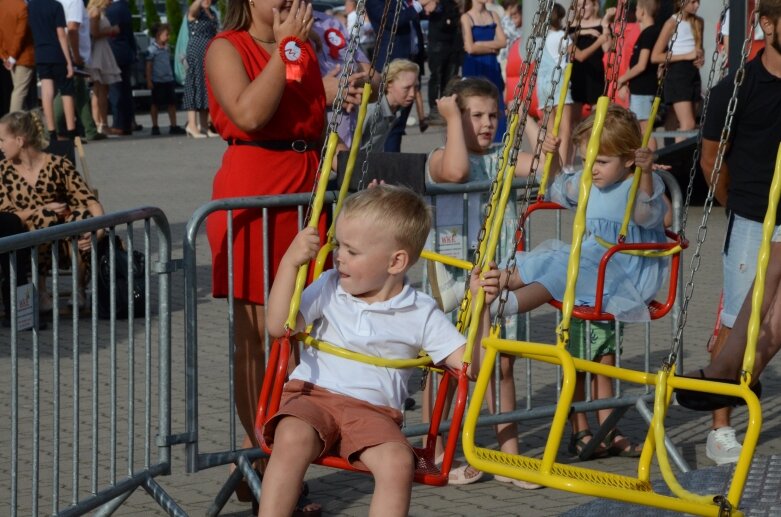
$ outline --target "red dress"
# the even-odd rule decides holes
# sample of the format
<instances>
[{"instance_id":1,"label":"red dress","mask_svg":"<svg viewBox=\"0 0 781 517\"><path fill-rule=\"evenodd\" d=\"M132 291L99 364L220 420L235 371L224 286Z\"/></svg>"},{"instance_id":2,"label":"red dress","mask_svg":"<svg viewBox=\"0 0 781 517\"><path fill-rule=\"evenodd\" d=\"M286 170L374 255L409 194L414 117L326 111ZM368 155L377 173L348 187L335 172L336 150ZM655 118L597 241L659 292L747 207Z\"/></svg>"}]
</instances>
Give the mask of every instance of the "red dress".
<instances>
[{"instance_id":1,"label":"red dress","mask_svg":"<svg viewBox=\"0 0 781 517\"><path fill-rule=\"evenodd\" d=\"M248 196L311 192L317 173L320 149L310 149L302 153L292 150L280 151L245 145L229 145L213 183L212 199ZM235 126L216 101L207 77L206 82L209 98L210 113L215 126L221 137L247 141L291 140L319 141L324 130L325 94L315 52L307 45L310 57L301 83L288 81L276 112L270 121L259 131L246 133ZM233 240L234 298L258 304L264 303L263 227L260 209L233 210ZM209 215L206 226L212 253L213 297L227 297L228 290L227 212L220 211ZM278 264L297 231L297 208L270 210L268 228L269 257L272 261L271 280L277 270ZM261 73L271 56L256 44L246 31L226 31L215 36L227 40L239 51L247 76L252 80Z\"/></svg>"}]
</instances>

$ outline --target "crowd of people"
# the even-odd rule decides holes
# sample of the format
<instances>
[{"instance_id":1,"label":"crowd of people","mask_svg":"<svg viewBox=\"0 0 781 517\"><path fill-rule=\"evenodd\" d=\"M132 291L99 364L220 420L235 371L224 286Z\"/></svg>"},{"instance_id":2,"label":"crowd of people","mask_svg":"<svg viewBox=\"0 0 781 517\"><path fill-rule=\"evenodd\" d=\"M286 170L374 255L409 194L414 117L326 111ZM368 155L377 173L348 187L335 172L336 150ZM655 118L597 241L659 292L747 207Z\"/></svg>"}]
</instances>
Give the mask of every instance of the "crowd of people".
<instances>
[{"instance_id":1,"label":"crowd of people","mask_svg":"<svg viewBox=\"0 0 781 517\"><path fill-rule=\"evenodd\" d=\"M521 1L392 0L389 13L400 3L397 28L381 27L386 1L366 0L367 22L360 25L354 0L345 1L344 19L315 12L307 1L228 0L222 20L211 0L194 0L187 13L187 72L184 88L185 128L177 126L177 102L167 24L150 27L151 44L146 54L146 84L152 95L152 134L159 134L159 108L167 110L171 134L222 138L228 144L213 183L212 199L308 192L314 187L328 110L336 95L351 31L360 35L360 46L346 96L347 113L337 130L344 150L351 143L362 84L370 80L376 85L387 62L384 97L373 100L362 131L364 148L398 153L414 105L421 132L434 123L445 127L445 144L431 151L427 164L427 182L458 183L495 178L506 121L507 78L521 53L522 11ZM305 350L286 385L280 410L258 435L255 428L257 401L265 370L264 335L279 336L315 323L314 335L356 351L392 357L416 357L421 348L444 367L460 369L464 341L445 315L460 295L437 288L433 299L412 289L404 274L416 263L435 223L422 197L404 188L378 185L349 197L336 221L335 267L305 290L295 330L285 328L297 267L310 261L322 243L325 221L299 232L296 208L268 210L243 209L232 212L232 243L224 213L208 217L207 232L212 254L214 297L235 296L235 400L248 448L263 440L275 447L268 464L256 463L265 487L258 514L318 515L321 510L298 490L310 462L328 451L372 472L377 481L371 511L391 515L406 515L415 463L411 447L398 430L408 375ZM613 81L618 101L609 108L593 176L577 303L594 305L597 267L604 251L598 239L616 243L634 174L642 175L627 239L636 242L665 242L670 208L661 179L653 174L655 141L642 147L660 72L664 74L663 100L678 130L696 128L707 29L698 14L699 0L637 0L630 12L631 31L597 0L576 0L576 25L568 27L565 7L555 4L537 70L536 98L539 109L565 104L559 134L548 131L541 149L556 156L549 185L551 198L567 209L577 206L581 157L594 127L593 106ZM1 0L2 60L14 79L12 114L0 119L0 171L8 189L33 186L39 177L50 177L78 202L41 198L24 207L2 192L0 215L13 214L14 233L102 213L102 209L69 163L42 152L47 138L128 134L136 128L128 87L135 42L125 14L127 0L29 0ZM744 266L753 264L781 127L775 114L781 107L781 1L762 0L759 27L767 46L747 65L729 150L715 197L729 209L729 228L724 248L724 308L721 331L712 347L713 363L691 376L736 382L749 314L745 300L755 273ZM515 207L508 207L497 266L469 274L471 290L485 289L488 303L480 322L485 333L501 285L510 287L504 315L522 314L563 295L569 246L554 240L515 254ZM611 263L603 305L622 322L648 321L647 306L664 282L666 261L622 254ZM736 460L740 449L726 409L734 400L681 391L684 406L718 411L707 444L708 455L719 463ZM781 260L771 261L754 381L778 349ZM713 89L711 110L704 121L702 166L709 179L734 82L734 70ZM639 456L641 448L615 427L596 449L596 455ZM502 357L500 371L500 411L511 411L516 405L512 357ZM606 364L615 364L617 335L571 353ZM578 457L593 437L585 414L573 414L569 450ZM510 454L519 451L517 423L496 426L499 447ZM606 74L607 55L618 39L625 44L626 63L612 78ZM34 70L41 82L42 113L25 113ZM477 482L483 473L466 464L450 471L453 485ZM573 59L571 82L553 84L554 69ZM520 154L515 175L534 176L532 155ZM612 397L612 384L595 375L594 398ZM429 269L431 284L445 286L446 269ZM11 19L25 21L15 41L5 28ZM421 75L428 73L428 107L419 92ZM254 499L245 484L236 490L240 499ZM375 335L400 346L376 348ZM228 247L232 247L233 286L229 285ZM529 490L540 486L497 477ZM255 173L260 162L269 174ZM503 269L512 258L518 268ZM599 412L600 424L610 412Z\"/></svg>"}]
</instances>

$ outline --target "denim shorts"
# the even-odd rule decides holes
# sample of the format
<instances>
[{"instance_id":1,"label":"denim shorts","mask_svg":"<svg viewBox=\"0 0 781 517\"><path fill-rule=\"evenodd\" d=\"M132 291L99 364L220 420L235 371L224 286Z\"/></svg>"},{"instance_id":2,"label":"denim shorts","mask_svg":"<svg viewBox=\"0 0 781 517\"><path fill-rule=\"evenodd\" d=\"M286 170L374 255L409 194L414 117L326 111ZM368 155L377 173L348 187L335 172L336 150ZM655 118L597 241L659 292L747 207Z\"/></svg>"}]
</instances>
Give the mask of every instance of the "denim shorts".
<instances>
[{"instance_id":1,"label":"denim shorts","mask_svg":"<svg viewBox=\"0 0 781 517\"><path fill-rule=\"evenodd\" d=\"M636 116L639 121L649 120L654 98L654 95L638 95L632 94L630 97L630 102L629 109Z\"/></svg>"},{"instance_id":2,"label":"denim shorts","mask_svg":"<svg viewBox=\"0 0 781 517\"><path fill-rule=\"evenodd\" d=\"M762 239L762 223L753 221L733 214L733 219L726 253L722 252L723 264L723 307L721 315L721 324L733 328L736 317L751 287L756 274L756 265L759 247ZM773 243L781 241L781 226L776 226L772 238Z\"/></svg>"}]
</instances>

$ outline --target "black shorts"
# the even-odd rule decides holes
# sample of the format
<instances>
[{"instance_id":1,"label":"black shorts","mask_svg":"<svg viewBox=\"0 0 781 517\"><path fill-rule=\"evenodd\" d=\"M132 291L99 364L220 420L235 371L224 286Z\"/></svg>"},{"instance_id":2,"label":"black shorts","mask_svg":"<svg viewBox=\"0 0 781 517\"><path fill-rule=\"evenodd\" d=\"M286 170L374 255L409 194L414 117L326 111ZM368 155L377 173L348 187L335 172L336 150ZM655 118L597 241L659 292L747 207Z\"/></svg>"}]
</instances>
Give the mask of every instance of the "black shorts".
<instances>
[{"instance_id":1,"label":"black shorts","mask_svg":"<svg viewBox=\"0 0 781 517\"><path fill-rule=\"evenodd\" d=\"M151 92L152 104L159 108L166 108L171 105L176 105L175 82L171 81L172 82L154 83Z\"/></svg>"},{"instance_id":2,"label":"black shorts","mask_svg":"<svg viewBox=\"0 0 781 517\"><path fill-rule=\"evenodd\" d=\"M695 67L692 61L681 61L670 64L665 78L664 89L664 102L667 104L673 104L679 102L698 102L701 97L701 81L699 68Z\"/></svg>"},{"instance_id":3,"label":"black shorts","mask_svg":"<svg viewBox=\"0 0 781 517\"><path fill-rule=\"evenodd\" d=\"M55 88L55 95L58 91L62 96L74 96L75 92L73 77L67 78L67 68L66 64L58 63L37 63L36 69L39 79L48 79L53 80Z\"/></svg>"}]
</instances>

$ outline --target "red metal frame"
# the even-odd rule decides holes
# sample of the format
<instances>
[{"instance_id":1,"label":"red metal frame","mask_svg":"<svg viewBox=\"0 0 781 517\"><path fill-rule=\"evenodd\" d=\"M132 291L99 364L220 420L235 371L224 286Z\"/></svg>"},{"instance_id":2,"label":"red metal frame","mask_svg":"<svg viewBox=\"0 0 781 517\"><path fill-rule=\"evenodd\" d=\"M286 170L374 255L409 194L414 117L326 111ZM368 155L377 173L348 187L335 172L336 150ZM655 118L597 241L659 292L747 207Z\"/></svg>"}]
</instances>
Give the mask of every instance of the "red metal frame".
<instances>
[{"instance_id":1,"label":"red metal frame","mask_svg":"<svg viewBox=\"0 0 781 517\"><path fill-rule=\"evenodd\" d=\"M632 243L620 242L607 249L600 262L598 273L595 300L595 306L575 306L572 315L578 319L594 321L614 321L614 315L602 311L605 272L610 258L617 253L629 250L652 250L663 251L672 249L679 245L683 249L688 248L688 242L679 235L669 230L665 230L665 234L673 242L661 243ZM651 321L664 317L674 305L677 291L680 265L680 252L671 255L670 276L667 299L662 303L653 299L648 305ZM562 206L553 202L538 200L527 207L523 217L524 224L530 215L537 210L565 210ZM562 302L558 300L552 300L549 304L561 310ZM523 251L523 242L521 239L518 246L518 251Z\"/></svg>"},{"instance_id":2,"label":"red metal frame","mask_svg":"<svg viewBox=\"0 0 781 517\"><path fill-rule=\"evenodd\" d=\"M415 481L426 485L439 486L447 485L461 428L461 424L466 407L468 389L467 364L464 364L458 372L445 371L440 382L424 449L414 447L417 458ZM287 377L287 371L292 346L290 335L274 340L270 349L267 368L260 394L255 424L256 437L265 453L272 454L272 448L263 440L262 429L266 422L278 411L283 387ZM437 465L434 455L436 440L448 400L448 392L452 380L457 381L455 403L441 465ZM355 467L341 457L325 455L317 459L314 463L344 470L366 473L370 472Z\"/></svg>"}]
</instances>

